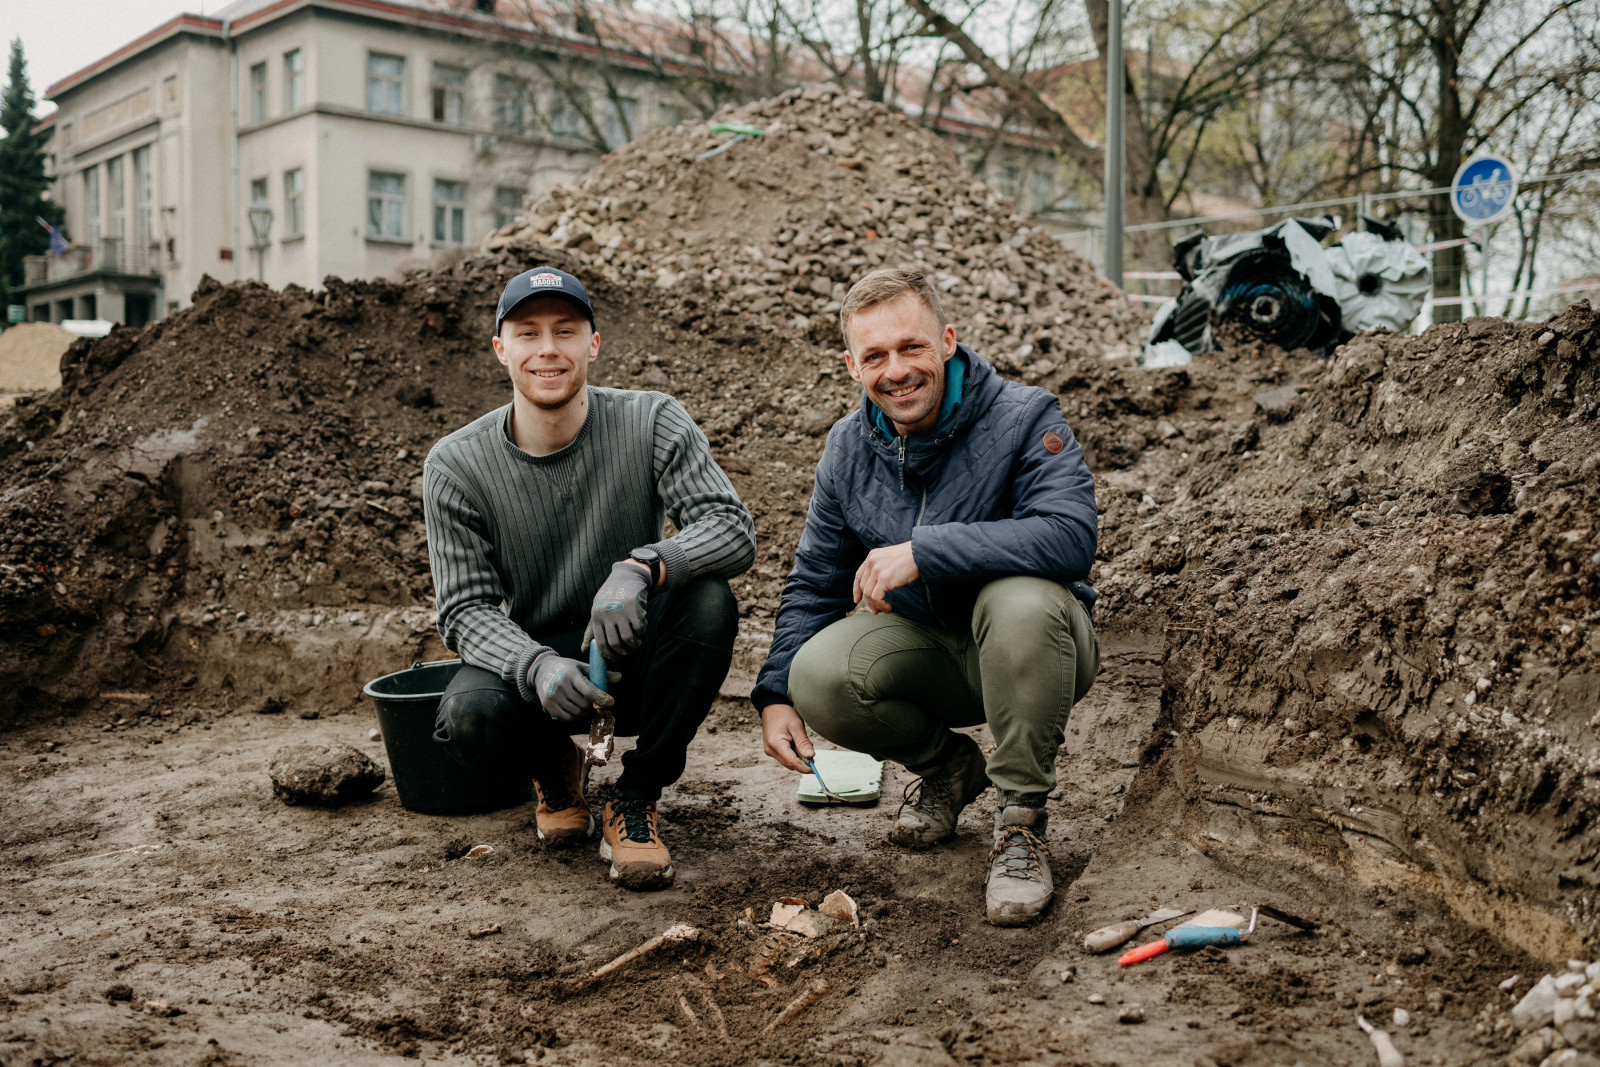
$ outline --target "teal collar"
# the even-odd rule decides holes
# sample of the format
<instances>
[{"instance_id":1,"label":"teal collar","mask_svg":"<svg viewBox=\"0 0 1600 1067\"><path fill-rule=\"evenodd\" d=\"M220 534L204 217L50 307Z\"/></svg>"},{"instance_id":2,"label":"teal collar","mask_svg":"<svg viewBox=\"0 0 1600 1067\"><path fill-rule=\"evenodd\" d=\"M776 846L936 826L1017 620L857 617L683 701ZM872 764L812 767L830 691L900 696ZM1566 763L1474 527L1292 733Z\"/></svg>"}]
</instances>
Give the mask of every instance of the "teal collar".
<instances>
[{"instance_id":1,"label":"teal collar","mask_svg":"<svg viewBox=\"0 0 1600 1067\"><path fill-rule=\"evenodd\" d=\"M945 385L938 418L933 433L935 437L942 435L953 425L956 412L962 400L967 364L965 357L959 351L945 362ZM868 401L874 426L886 437L892 439L898 436L891 423L879 407Z\"/></svg>"}]
</instances>

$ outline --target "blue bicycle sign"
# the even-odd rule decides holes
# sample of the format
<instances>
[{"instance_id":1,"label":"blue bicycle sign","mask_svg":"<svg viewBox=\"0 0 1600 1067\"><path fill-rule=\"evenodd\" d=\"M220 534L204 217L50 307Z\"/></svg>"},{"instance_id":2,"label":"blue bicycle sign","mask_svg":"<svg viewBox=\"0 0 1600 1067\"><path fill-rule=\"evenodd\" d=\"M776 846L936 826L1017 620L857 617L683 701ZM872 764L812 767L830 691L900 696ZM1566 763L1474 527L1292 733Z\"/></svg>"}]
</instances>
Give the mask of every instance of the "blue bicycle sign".
<instances>
[{"instance_id":1,"label":"blue bicycle sign","mask_svg":"<svg viewBox=\"0 0 1600 1067\"><path fill-rule=\"evenodd\" d=\"M1451 188L1451 204L1457 215L1470 226L1483 227L1491 225L1512 211L1517 190L1517 175L1514 167L1506 159L1490 154L1483 154L1466 161L1457 172Z\"/></svg>"}]
</instances>

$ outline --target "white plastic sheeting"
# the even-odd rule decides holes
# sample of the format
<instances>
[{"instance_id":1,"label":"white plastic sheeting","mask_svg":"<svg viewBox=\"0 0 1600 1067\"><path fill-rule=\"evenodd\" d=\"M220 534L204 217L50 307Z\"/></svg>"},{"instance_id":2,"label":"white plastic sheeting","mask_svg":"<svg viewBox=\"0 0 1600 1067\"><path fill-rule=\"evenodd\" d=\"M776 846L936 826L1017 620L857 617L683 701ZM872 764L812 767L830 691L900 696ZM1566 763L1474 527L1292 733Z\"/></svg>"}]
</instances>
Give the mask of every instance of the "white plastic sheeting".
<instances>
[{"instance_id":1,"label":"white plastic sheeting","mask_svg":"<svg viewBox=\"0 0 1600 1067\"><path fill-rule=\"evenodd\" d=\"M1333 277L1333 294L1340 304L1342 331L1351 334L1378 327L1404 331L1421 311L1431 291L1431 271L1425 258L1405 240L1387 240L1375 233L1355 232L1346 235L1340 243L1325 252Z\"/></svg>"}]
</instances>

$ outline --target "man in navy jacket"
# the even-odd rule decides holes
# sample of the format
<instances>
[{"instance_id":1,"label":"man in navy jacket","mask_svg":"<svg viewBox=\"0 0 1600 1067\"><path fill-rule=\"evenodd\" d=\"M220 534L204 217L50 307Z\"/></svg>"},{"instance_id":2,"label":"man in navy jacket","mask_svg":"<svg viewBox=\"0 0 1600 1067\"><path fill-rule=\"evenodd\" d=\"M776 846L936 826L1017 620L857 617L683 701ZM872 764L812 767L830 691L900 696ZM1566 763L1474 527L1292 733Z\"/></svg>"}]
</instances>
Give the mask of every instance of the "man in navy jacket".
<instances>
[{"instance_id":1,"label":"man in navy jacket","mask_svg":"<svg viewBox=\"0 0 1600 1067\"><path fill-rule=\"evenodd\" d=\"M1000 378L993 366L956 340L932 286L915 272L885 269L866 275L848 292L841 311L848 371L863 387L862 406L832 427L817 472L805 528L782 596L773 642L751 698L762 714L765 751L802 774L813 751L807 727L839 745L901 763L916 774L889 838L900 845L923 849L953 836L960 811L993 783L998 794L986 900L989 921L1014 926L1037 918L1053 895L1045 837L1047 796L1055 786L1055 759L1072 705L1088 690L1098 670L1099 649L1089 613L1096 594L1085 583L1096 552L1097 526L1093 479L1054 394ZM954 730L988 723L996 748L986 762L975 740Z\"/></svg>"}]
</instances>

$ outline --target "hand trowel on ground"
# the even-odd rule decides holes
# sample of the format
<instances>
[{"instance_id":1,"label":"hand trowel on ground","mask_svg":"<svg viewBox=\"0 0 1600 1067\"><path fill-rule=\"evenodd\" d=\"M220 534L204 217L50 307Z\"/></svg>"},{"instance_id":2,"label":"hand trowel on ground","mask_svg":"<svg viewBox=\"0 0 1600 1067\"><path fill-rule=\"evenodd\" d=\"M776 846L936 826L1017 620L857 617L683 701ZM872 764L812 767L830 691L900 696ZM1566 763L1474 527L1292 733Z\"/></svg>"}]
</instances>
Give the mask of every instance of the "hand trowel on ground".
<instances>
[{"instance_id":1,"label":"hand trowel on ground","mask_svg":"<svg viewBox=\"0 0 1600 1067\"><path fill-rule=\"evenodd\" d=\"M1084 943L1087 950L1092 953L1103 953L1126 942L1134 937L1144 928L1189 914L1186 909L1162 908L1141 919L1129 920L1098 929L1085 936Z\"/></svg>"},{"instance_id":2,"label":"hand trowel on ground","mask_svg":"<svg viewBox=\"0 0 1600 1067\"><path fill-rule=\"evenodd\" d=\"M811 763L812 773L800 778L796 798L799 803L814 805L870 803L880 798L884 764L866 754L842 750L817 750Z\"/></svg>"}]
</instances>

